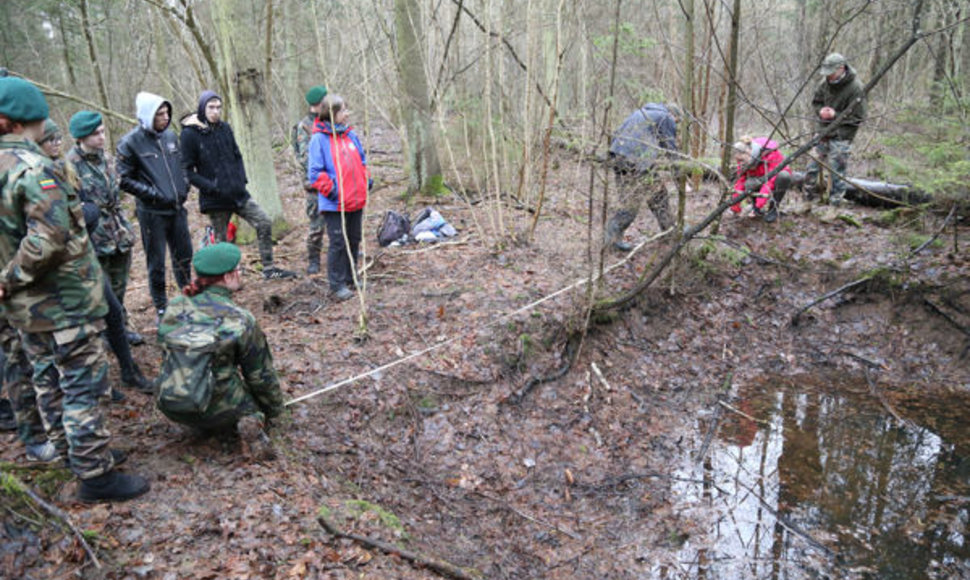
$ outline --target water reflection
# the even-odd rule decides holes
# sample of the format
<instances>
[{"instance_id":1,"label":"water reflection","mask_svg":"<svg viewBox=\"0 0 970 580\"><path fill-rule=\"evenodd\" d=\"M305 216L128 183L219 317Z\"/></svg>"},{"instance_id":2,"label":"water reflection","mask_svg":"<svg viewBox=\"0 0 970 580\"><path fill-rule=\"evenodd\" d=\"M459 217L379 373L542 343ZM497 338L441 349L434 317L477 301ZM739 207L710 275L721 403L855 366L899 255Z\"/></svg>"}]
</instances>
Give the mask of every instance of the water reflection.
<instances>
[{"instance_id":1,"label":"water reflection","mask_svg":"<svg viewBox=\"0 0 970 580\"><path fill-rule=\"evenodd\" d=\"M866 385L847 388L825 389L815 386L765 382L738 393L732 408L723 407L717 420L717 435L701 462L696 456L713 418L698 422L695 457L685 457L676 475L702 483L677 482L673 491L689 516L715 515L709 534L689 540L680 551L680 570L654 569L655 578L788 578L847 577L891 579L948 578L970 575L970 463L964 453L969 440L964 413L944 408L910 408L901 413L913 422L904 426L867 393ZM919 425L933 424L934 430Z\"/></svg>"}]
</instances>

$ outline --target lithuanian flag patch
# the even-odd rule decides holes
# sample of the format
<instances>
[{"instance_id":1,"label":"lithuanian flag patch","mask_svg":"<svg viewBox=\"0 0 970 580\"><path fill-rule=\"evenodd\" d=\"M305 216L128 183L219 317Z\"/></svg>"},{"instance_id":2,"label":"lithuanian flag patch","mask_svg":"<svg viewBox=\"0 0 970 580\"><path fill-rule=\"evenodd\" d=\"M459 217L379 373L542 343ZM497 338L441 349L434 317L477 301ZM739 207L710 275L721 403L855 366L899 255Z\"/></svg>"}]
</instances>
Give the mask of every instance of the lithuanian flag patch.
<instances>
[{"instance_id":1,"label":"lithuanian flag patch","mask_svg":"<svg viewBox=\"0 0 970 580\"><path fill-rule=\"evenodd\" d=\"M38 182L42 190L47 190L52 189L57 187L57 184L55 180L49 178L43 179Z\"/></svg>"}]
</instances>

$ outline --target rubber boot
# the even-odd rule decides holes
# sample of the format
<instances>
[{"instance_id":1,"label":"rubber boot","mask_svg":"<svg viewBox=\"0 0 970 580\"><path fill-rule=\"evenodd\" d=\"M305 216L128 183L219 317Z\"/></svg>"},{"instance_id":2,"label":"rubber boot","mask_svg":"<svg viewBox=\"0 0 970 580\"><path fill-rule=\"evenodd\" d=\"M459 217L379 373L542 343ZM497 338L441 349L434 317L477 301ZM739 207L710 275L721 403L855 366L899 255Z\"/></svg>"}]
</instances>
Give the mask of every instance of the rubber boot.
<instances>
[{"instance_id":1,"label":"rubber boot","mask_svg":"<svg viewBox=\"0 0 970 580\"><path fill-rule=\"evenodd\" d=\"M18 427L12 405L11 401L6 398L0 398L0 431L16 431Z\"/></svg>"},{"instance_id":2,"label":"rubber boot","mask_svg":"<svg viewBox=\"0 0 970 580\"><path fill-rule=\"evenodd\" d=\"M80 501L88 503L106 501L122 501L129 500L144 494L150 490L150 483L142 476L125 474L113 470L100 476L89 479L82 480L79 487L77 496Z\"/></svg>"},{"instance_id":3,"label":"rubber boot","mask_svg":"<svg viewBox=\"0 0 970 580\"><path fill-rule=\"evenodd\" d=\"M307 275L319 274L320 270L320 259L321 249L320 244L308 243L307 247L308 253L308 260Z\"/></svg>"},{"instance_id":4,"label":"rubber boot","mask_svg":"<svg viewBox=\"0 0 970 580\"><path fill-rule=\"evenodd\" d=\"M604 241L605 245L609 246L618 251L627 252L632 250L633 246L629 243L623 241L623 234L633 220L628 218L628 212L619 211L610 218L607 224Z\"/></svg>"},{"instance_id":5,"label":"rubber boot","mask_svg":"<svg viewBox=\"0 0 970 580\"><path fill-rule=\"evenodd\" d=\"M135 363L133 361L131 364L122 365L121 374L122 385L126 388L134 390L143 393L150 394L154 393L154 384L146 378Z\"/></svg>"}]
</instances>

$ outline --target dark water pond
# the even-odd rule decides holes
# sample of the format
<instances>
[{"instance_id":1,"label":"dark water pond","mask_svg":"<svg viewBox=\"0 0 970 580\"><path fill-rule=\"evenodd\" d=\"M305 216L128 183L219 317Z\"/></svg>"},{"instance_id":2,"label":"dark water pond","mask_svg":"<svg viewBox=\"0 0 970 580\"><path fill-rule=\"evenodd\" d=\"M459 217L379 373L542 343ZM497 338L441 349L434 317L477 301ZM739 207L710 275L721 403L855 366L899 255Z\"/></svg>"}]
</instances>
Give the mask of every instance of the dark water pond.
<instances>
[{"instance_id":1,"label":"dark water pond","mask_svg":"<svg viewBox=\"0 0 970 580\"><path fill-rule=\"evenodd\" d=\"M687 539L678 553L679 569L653 569L653 578L860 578L901 579L970 578L970 433L967 396L937 398L877 395L874 384L827 386L768 380L733 393L715 415L700 420L692 457L686 458L676 473L687 481L675 483L675 494L687 517L712 518L707 533Z\"/></svg>"}]
</instances>

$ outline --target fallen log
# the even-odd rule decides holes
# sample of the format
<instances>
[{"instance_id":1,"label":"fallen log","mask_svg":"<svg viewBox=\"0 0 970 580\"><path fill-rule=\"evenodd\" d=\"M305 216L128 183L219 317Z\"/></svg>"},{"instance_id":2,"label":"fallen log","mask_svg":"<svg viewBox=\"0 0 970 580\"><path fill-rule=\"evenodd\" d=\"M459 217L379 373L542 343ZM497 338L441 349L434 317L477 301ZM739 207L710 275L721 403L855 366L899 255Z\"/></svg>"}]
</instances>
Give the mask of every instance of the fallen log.
<instances>
[{"instance_id":1,"label":"fallen log","mask_svg":"<svg viewBox=\"0 0 970 580\"><path fill-rule=\"evenodd\" d=\"M931 195L911 185L898 184L848 177L846 181L847 187L845 195L846 199L861 205L873 207L896 207L902 205L915 205L927 203L933 200ZM792 177L793 186L802 187L805 180L805 172L793 172Z\"/></svg>"}]
</instances>

